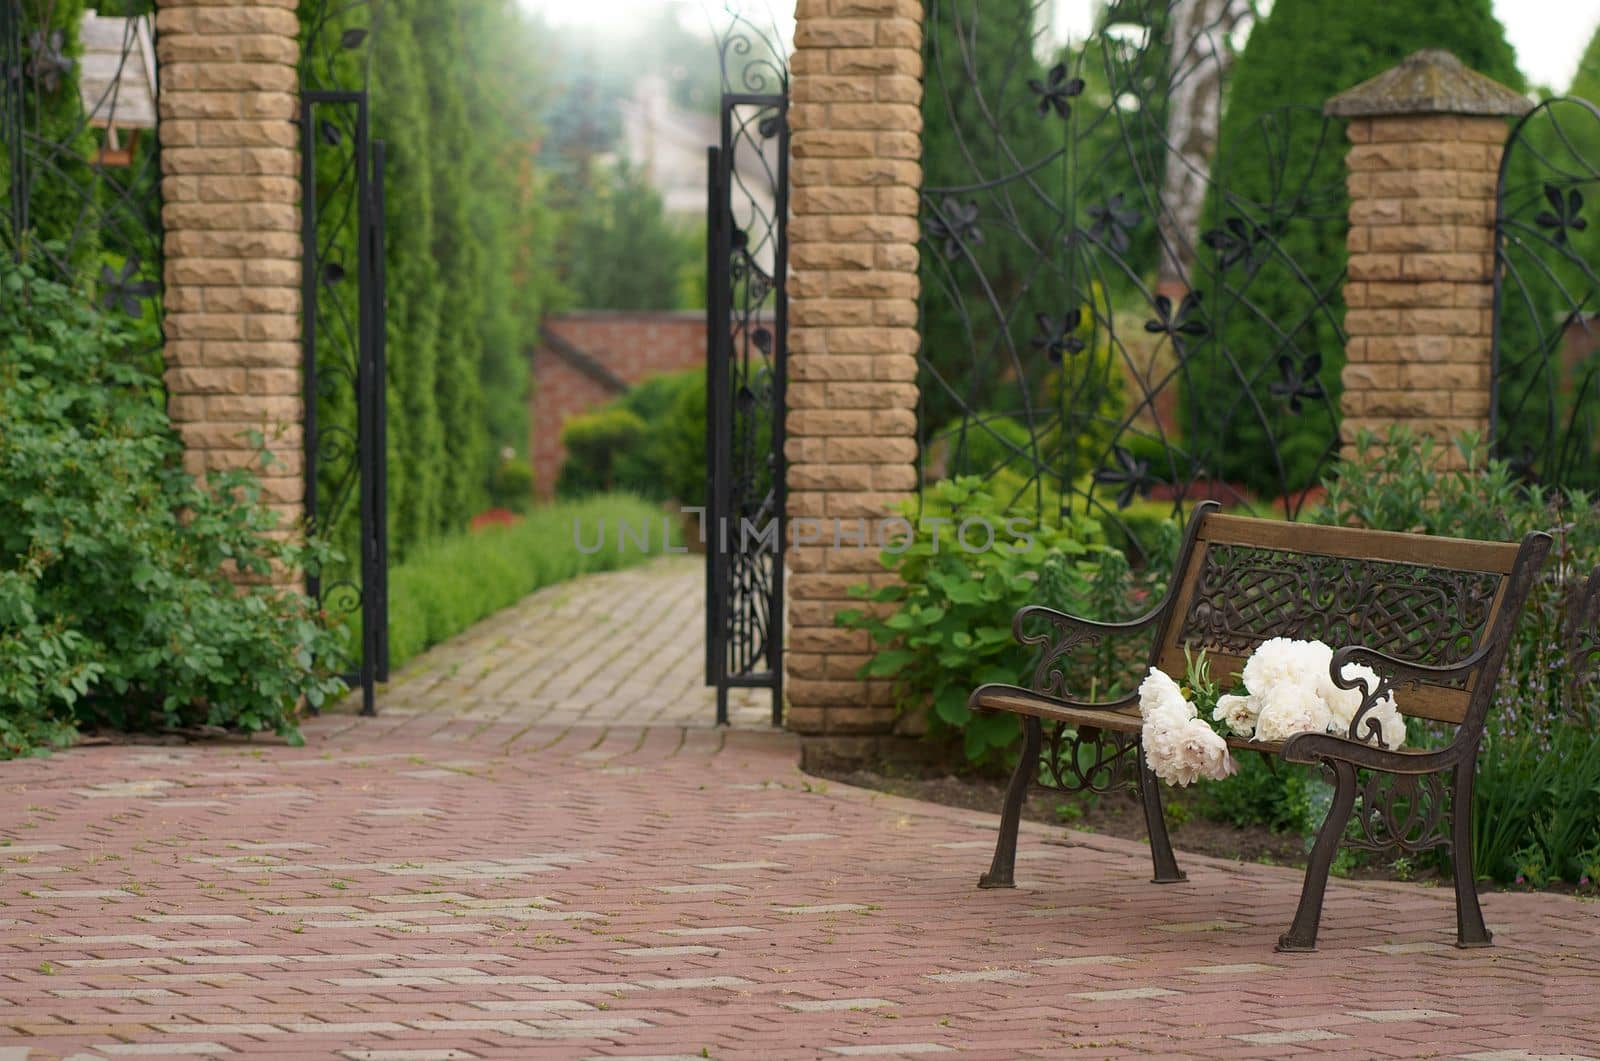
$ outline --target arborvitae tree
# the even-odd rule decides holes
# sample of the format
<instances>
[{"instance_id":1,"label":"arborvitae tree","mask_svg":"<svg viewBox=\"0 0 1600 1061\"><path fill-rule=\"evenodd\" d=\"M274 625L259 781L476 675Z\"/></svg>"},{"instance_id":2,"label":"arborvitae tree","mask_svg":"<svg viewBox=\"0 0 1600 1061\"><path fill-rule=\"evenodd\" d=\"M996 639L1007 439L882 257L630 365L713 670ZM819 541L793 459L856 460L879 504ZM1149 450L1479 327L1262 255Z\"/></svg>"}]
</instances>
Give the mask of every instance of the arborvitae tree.
<instances>
[{"instance_id":1,"label":"arborvitae tree","mask_svg":"<svg viewBox=\"0 0 1600 1061\"><path fill-rule=\"evenodd\" d=\"M485 502L490 456L480 372L483 350L481 316L485 311L484 283L488 258L477 234L475 215L484 198L474 179L482 172L478 162L483 145L472 124L463 77L448 72L470 70L459 9L431 0L404 0L402 4L420 46L430 99L430 161L433 171L433 252L443 284L437 384L440 412L445 431L443 473L443 527L460 528Z\"/></svg>"},{"instance_id":2,"label":"arborvitae tree","mask_svg":"<svg viewBox=\"0 0 1600 1061\"><path fill-rule=\"evenodd\" d=\"M374 133L387 144L386 199L387 355L390 541L393 558L399 561L412 546L433 536L447 523L441 503L444 453L444 429L437 400L442 281L433 253L433 145L430 131L427 77L410 23L396 7L375 36L371 91Z\"/></svg>"},{"instance_id":3,"label":"arborvitae tree","mask_svg":"<svg viewBox=\"0 0 1600 1061\"><path fill-rule=\"evenodd\" d=\"M1335 399L1345 355L1331 321L1343 317L1340 279L1346 263L1344 160L1348 145L1338 128L1326 136L1316 113L1330 97L1388 69L1418 49L1441 48L1454 53L1467 66L1518 90L1525 84L1489 0L1438 0L1428 3L1396 3L1391 0L1276 0L1266 18L1253 30L1236 67L1223 121L1205 229L1221 229L1234 220L1274 234L1276 249L1243 291L1231 298L1216 290L1227 242L1209 255L1213 281L1204 302L1214 333L1191 356L1183 404L1185 440L1191 450L1209 454L1214 471L1267 492L1306 485L1317 471L1318 456L1335 431L1330 412L1307 402L1298 418L1269 387L1281 381L1276 359L1288 349L1321 355L1319 381ZM1206 283L1207 255L1203 255L1194 287ZM1312 309L1320 297L1330 305L1327 314ZM1304 108L1292 118L1281 112L1286 107ZM1272 330L1273 324L1291 334L1287 341ZM1220 351L1227 349L1237 373Z\"/></svg>"},{"instance_id":4,"label":"arborvitae tree","mask_svg":"<svg viewBox=\"0 0 1600 1061\"><path fill-rule=\"evenodd\" d=\"M539 274L518 276L518 263L524 249L518 242L531 237L529 213L538 207L527 172L537 141L536 114L541 87L529 71L530 40L518 8L507 0L475 0L464 8L465 33L479 75L469 83L468 105L479 140L478 173L479 206L474 215L476 237L484 249L481 383L492 463L501 451L526 452L528 359L545 293Z\"/></svg>"}]
</instances>

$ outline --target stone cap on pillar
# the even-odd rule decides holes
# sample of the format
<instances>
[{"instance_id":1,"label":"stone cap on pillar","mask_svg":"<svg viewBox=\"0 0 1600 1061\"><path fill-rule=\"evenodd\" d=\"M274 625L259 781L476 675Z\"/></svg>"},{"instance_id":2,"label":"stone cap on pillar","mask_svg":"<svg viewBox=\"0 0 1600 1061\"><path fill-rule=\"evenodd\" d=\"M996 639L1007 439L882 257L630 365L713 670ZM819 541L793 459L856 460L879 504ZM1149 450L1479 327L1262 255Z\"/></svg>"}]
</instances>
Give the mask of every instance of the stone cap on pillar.
<instances>
[{"instance_id":1,"label":"stone cap on pillar","mask_svg":"<svg viewBox=\"0 0 1600 1061\"><path fill-rule=\"evenodd\" d=\"M1534 104L1521 94L1466 66L1453 54L1440 48L1417 51L1394 67L1331 98L1324 106L1325 115L1344 118L1428 115L1454 115L1500 117L1521 116L1531 110Z\"/></svg>"}]
</instances>

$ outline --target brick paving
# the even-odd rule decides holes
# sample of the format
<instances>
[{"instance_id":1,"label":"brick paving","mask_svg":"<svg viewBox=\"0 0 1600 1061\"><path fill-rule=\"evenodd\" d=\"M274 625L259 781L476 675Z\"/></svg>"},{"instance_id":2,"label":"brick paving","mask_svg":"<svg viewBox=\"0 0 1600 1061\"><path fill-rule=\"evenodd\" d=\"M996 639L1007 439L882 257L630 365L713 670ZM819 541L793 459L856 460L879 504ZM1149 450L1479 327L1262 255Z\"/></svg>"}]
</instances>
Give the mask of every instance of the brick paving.
<instances>
[{"instance_id":1,"label":"brick paving","mask_svg":"<svg viewBox=\"0 0 1600 1061\"><path fill-rule=\"evenodd\" d=\"M715 693L704 685L704 557L683 555L659 558L636 568L593 575L543 589L417 658L380 691L379 709L387 714L445 711L474 721L550 725L627 723L714 726ZM746 688L730 694L730 722L737 727L770 728L771 694Z\"/></svg>"},{"instance_id":2,"label":"brick paving","mask_svg":"<svg viewBox=\"0 0 1600 1061\"><path fill-rule=\"evenodd\" d=\"M781 733L661 726L530 726L448 714L391 712L373 721L331 715L311 721L302 750L269 743L91 747L0 769L0 1059L226 1056L369 1059L660 1057L764 1058L1117 1056L1276 1057L1315 1052L1343 1056L1600 1056L1600 905L1557 895L1492 893L1484 901L1499 947L1456 952L1449 892L1412 885L1333 883L1320 953L1278 956L1271 946L1290 916L1299 876L1290 870L1187 857L1188 885L1152 886L1140 844L1025 825L1017 891L981 892L972 887L988 860L995 818L809 780L796 772L793 739Z\"/></svg>"}]
</instances>

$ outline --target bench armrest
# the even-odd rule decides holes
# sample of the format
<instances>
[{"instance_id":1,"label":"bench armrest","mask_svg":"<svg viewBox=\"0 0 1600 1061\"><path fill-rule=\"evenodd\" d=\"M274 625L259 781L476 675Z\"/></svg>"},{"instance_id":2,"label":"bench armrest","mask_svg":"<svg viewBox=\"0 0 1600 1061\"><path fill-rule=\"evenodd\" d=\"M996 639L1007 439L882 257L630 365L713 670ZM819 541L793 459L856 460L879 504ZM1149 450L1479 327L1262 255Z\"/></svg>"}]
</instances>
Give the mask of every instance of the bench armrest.
<instances>
[{"instance_id":1,"label":"bench armrest","mask_svg":"<svg viewBox=\"0 0 1600 1061\"><path fill-rule=\"evenodd\" d=\"M1285 761L1311 764L1327 760L1342 760L1359 767L1399 774L1419 775L1432 773L1455 766L1462 758L1463 750L1458 741L1440 749L1386 749L1338 734L1305 732L1293 735L1286 740L1279 753Z\"/></svg>"},{"instance_id":2,"label":"bench armrest","mask_svg":"<svg viewBox=\"0 0 1600 1061\"><path fill-rule=\"evenodd\" d=\"M1466 677L1481 666L1493 646L1486 640L1473 653L1457 663L1443 666L1425 664L1404 660L1366 646L1347 646L1336 650L1330 663L1330 676L1335 686L1347 690L1359 690L1362 694L1362 702L1348 729L1348 738L1353 741L1381 741L1381 728L1375 719L1368 719L1368 714L1397 688L1425 681L1440 686ZM1376 687L1370 689L1368 680L1360 675L1347 676L1344 672L1349 664L1365 665L1379 675Z\"/></svg>"},{"instance_id":3,"label":"bench armrest","mask_svg":"<svg viewBox=\"0 0 1600 1061\"><path fill-rule=\"evenodd\" d=\"M1014 636L1019 643L1042 646L1031 684L1031 691L1076 706L1103 706L1073 697L1066 687L1066 675L1060 664L1077 646L1111 637L1139 633L1154 626L1164 618L1174 599L1170 590L1154 608L1135 619L1116 622L1104 622L1071 615L1040 605L1026 606L1015 613L1012 624ZM1041 616L1048 625L1046 629L1029 632L1025 628L1029 620ZM1127 703L1126 696L1116 703Z\"/></svg>"}]
</instances>

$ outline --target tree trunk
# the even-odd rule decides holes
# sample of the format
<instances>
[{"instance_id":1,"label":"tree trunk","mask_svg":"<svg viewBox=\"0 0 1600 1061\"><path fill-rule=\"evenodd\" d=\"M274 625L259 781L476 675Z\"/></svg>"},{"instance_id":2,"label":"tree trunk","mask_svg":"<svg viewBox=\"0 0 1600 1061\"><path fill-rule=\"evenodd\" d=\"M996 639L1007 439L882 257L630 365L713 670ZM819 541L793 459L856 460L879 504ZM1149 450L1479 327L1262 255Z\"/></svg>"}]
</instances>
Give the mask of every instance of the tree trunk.
<instances>
[{"instance_id":1,"label":"tree trunk","mask_svg":"<svg viewBox=\"0 0 1600 1061\"><path fill-rule=\"evenodd\" d=\"M1186 291L1199 235L1200 220L1220 123L1223 79L1235 56L1228 39L1235 30L1247 24L1254 14L1249 0L1176 0L1170 9L1169 104L1166 133L1166 159L1159 224L1163 252L1157 290L1174 297Z\"/></svg>"}]
</instances>

